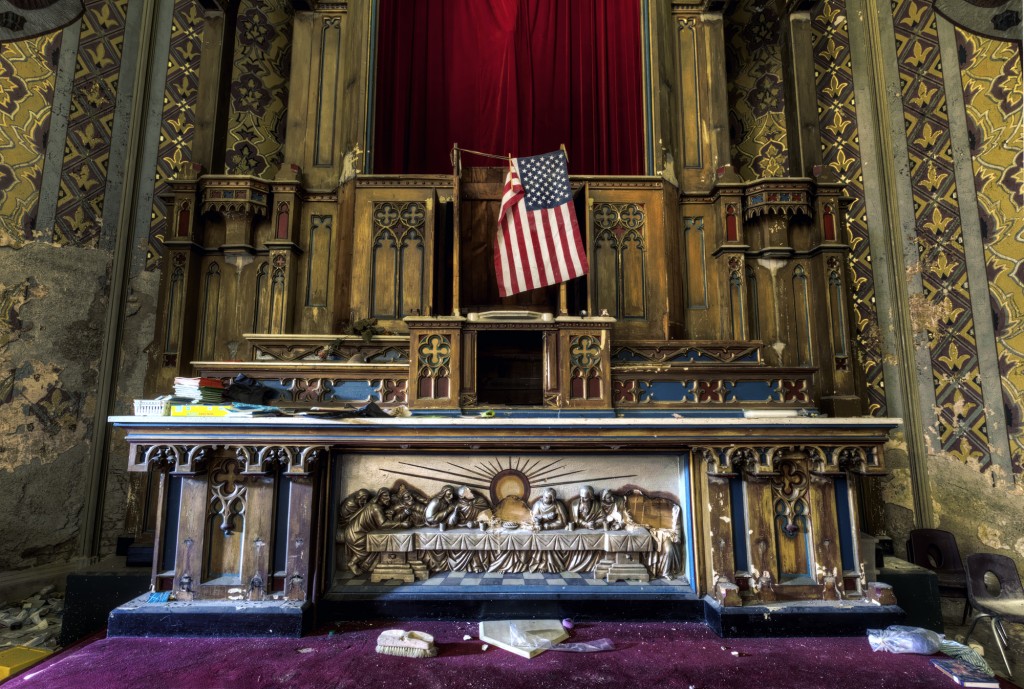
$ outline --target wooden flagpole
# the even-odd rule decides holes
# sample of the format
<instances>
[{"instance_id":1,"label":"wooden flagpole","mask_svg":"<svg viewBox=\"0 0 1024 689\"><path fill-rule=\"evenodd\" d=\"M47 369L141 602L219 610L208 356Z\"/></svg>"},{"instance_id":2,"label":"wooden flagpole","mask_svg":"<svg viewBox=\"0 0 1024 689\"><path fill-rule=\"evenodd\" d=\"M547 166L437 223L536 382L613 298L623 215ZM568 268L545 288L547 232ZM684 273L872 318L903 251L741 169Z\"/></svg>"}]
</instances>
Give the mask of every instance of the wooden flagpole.
<instances>
[{"instance_id":1,"label":"wooden flagpole","mask_svg":"<svg viewBox=\"0 0 1024 689\"><path fill-rule=\"evenodd\" d=\"M460 201L461 191L460 187L461 169L461 150L456 142L452 150L453 173L452 198L453 217L452 254L453 258L452 273L452 316L460 315L460 217Z\"/></svg>"}]
</instances>

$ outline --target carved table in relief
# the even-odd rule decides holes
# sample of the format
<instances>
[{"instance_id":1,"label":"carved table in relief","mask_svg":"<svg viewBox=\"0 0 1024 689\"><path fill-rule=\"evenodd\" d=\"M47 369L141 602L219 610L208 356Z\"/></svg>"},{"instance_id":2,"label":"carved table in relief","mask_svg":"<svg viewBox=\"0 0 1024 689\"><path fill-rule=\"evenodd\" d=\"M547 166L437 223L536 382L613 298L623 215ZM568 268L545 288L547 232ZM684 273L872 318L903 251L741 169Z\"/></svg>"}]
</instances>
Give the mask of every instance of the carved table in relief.
<instances>
[{"instance_id":1,"label":"carved table in relief","mask_svg":"<svg viewBox=\"0 0 1024 689\"><path fill-rule=\"evenodd\" d=\"M408 530L379 530L368 534L367 545L368 551L382 554L371 575L371 583L395 578L407 583L428 578L428 567L420 556L427 552L433 554L435 563L447 561L457 566L451 569L468 569L472 571L526 572L593 572L596 578L603 578L610 582L621 580L647 582L651 576L638 555L655 550L655 542L649 530L642 527L608 531L585 529L548 531L491 529L484 531L473 529L456 529L441 531L433 527Z\"/></svg>"}]
</instances>

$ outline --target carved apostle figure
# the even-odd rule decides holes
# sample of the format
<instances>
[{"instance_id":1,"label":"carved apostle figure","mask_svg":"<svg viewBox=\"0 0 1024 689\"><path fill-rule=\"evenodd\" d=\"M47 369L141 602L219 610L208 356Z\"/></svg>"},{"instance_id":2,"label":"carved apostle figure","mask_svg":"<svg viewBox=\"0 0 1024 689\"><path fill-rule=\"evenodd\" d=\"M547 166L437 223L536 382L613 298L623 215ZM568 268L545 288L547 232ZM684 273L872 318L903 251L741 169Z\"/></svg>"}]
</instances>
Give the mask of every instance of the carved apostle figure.
<instances>
[{"instance_id":1,"label":"carved apostle figure","mask_svg":"<svg viewBox=\"0 0 1024 689\"><path fill-rule=\"evenodd\" d=\"M457 525L470 528L485 527L491 516L489 500L477 494L467 486L463 486L458 489L457 515Z\"/></svg>"},{"instance_id":2,"label":"carved apostle figure","mask_svg":"<svg viewBox=\"0 0 1024 689\"><path fill-rule=\"evenodd\" d=\"M601 505L594 493L592 486L582 486L579 492L579 500L572 507L570 527L577 527L591 529L600 528L604 516Z\"/></svg>"},{"instance_id":3,"label":"carved apostle figure","mask_svg":"<svg viewBox=\"0 0 1024 689\"><path fill-rule=\"evenodd\" d=\"M398 521L387 518L386 514L391 502L391 493L387 488L381 488L374 497L361 508L346 524L344 530L345 546L349 556L348 564L353 573L358 575L371 568L376 555L371 556L367 549L367 534L374 530L396 528L408 528L412 525L407 521Z\"/></svg>"},{"instance_id":4,"label":"carved apostle figure","mask_svg":"<svg viewBox=\"0 0 1024 689\"><path fill-rule=\"evenodd\" d=\"M540 530L553 530L566 528L569 523L568 512L563 502L557 499L555 489L549 487L544 490L541 497L535 501L532 508L533 522Z\"/></svg>"},{"instance_id":5,"label":"carved apostle figure","mask_svg":"<svg viewBox=\"0 0 1024 689\"><path fill-rule=\"evenodd\" d=\"M621 497L617 496L609 489L602 490L600 499L601 519L601 524L604 529L611 530L621 530L626 522L625 502Z\"/></svg>"},{"instance_id":6,"label":"carved apostle figure","mask_svg":"<svg viewBox=\"0 0 1024 689\"><path fill-rule=\"evenodd\" d=\"M394 516L395 520L408 521L414 528L426 525L425 513L427 504L414 493L408 490L404 490L399 493L397 504L394 509Z\"/></svg>"},{"instance_id":7,"label":"carved apostle figure","mask_svg":"<svg viewBox=\"0 0 1024 689\"><path fill-rule=\"evenodd\" d=\"M340 505L338 518L339 524L344 525L368 502L372 495L371 491L367 489L360 489L345 499Z\"/></svg>"},{"instance_id":8,"label":"carved apostle figure","mask_svg":"<svg viewBox=\"0 0 1024 689\"><path fill-rule=\"evenodd\" d=\"M454 486L445 485L428 503L425 509L424 516L425 525L436 526L443 531L446 527L455 525L457 518L457 503Z\"/></svg>"}]
</instances>

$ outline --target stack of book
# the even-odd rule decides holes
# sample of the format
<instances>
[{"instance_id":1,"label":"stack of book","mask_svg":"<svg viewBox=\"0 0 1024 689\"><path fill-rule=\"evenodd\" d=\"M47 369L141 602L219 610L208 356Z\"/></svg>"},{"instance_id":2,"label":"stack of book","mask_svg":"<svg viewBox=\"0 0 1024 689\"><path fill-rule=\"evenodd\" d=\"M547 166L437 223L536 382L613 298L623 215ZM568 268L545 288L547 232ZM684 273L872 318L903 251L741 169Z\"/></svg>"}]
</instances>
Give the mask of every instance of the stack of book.
<instances>
[{"instance_id":1,"label":"stack of book","mask_svg":"<svg viewBox=\"0 0 1024 689\"><path fill-rule=\"evenodd\" d=\"M186 377L175 377L174 382L174 402L210 405L224 404L223 392L225 387L221 381L215 378L201 377L190 378Z\"/></svg>"}]
</instances>

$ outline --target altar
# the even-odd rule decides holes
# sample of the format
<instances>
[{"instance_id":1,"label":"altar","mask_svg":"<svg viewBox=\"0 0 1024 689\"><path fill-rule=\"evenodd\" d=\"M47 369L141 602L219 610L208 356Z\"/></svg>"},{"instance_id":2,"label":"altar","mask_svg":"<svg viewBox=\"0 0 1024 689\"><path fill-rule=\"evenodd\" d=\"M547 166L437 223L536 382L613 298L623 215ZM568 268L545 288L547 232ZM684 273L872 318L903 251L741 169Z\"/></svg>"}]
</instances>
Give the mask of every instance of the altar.
<instances>
[{"instance_id":1,"label":"altar","mask_svg":"<svg viewBox=\"0 0 1024 689\"><path fill-rule=\"evenodd\" d=\"M620 89L607 99L613 115L644 122L626 135L558 129L569 174L556 185L589 268L568 279L509 294L495 237L517 159L499 154L500 164L446 139L441 151L432 131L409 137L396 121L428 119L397 101L375 107L374 90L402 99L385 66L365 58L377 45L411 29L390 4L313 2L295 15L282 161L266 175L188 163L169 181L159 316L147 387L158 395L181 375L258 383L287 417L112 417L126 434L137 501L128 529L153 545L152 589L182 601L302 602L328 614L377 615L443 600L445 615L474 612L472 603L502 597L527 615L540 600L578 600L597 612L624 600L685 617L705 604L737 609L782 601L892 602L867 578L873 553L860 549L890 433L900 420L870 417L854 337L845 184L813 158L820 145L800 123L815 116L813 99L793 99L791 165L778 177L742 176L730 163L722 7L696 1L615 5L641 72L622 83L647 89L631 101ZM318 415L372 404L391 418L320 419ZM556 243L541 231L520 248L535 259ZM204 98L218 93L218 74L205 72ZM513 155L541 154L548 135Z\"/></svg>"},{"instance_id":2,"label":"altar","mask_svg":"<svg viewBox=\"0 0 1024 689\"><path fill-rule=\"evenodd\" d=\"M654 595L692 602L707 596L725 606L806 599L860 600L872 595L863 575L858 526L856 476L879 471L879 451L895 421L870 418L533 418L251 419L116 417L111 421L128 432L132 469L160 476L158 513L168 515L157 535L153 589L174 591L181 599L332 602L360 600L383 585L393 592L416 582L409 594L423 601L435 594L428 579L453 572L484 585L554 573L564 594L567 572L602 582L604 596L616 596L614 582L634 582L623 593L636 596L647 584ZM410 495L414 487L451 480L451 474L476 477L469 490L495 510L472 527L398 526L367 522L363 550L351 547L357 530L346 531L346 510L370 475L395 489L364 488L364 501L374 494ZM530 484L548 484L551 476L575 476L558 496L577 495L580 485L608 486L623 521L606 528L536 528L525 505L540 499ZM473 586L462 585L459 593L472 596Z\"/></svg>"}]
</instances>

